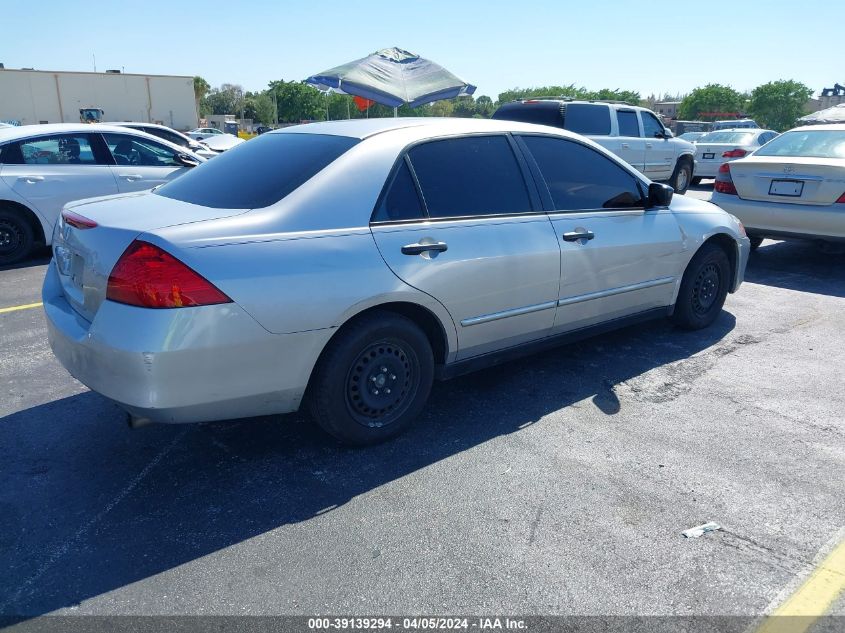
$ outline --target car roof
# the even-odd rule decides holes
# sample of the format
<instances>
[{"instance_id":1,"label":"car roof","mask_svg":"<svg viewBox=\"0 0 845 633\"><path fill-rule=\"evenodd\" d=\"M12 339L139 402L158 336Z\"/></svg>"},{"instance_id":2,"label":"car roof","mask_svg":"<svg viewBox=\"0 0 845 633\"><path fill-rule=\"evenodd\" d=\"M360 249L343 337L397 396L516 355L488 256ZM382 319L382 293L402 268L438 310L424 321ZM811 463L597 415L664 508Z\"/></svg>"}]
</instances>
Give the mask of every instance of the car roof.
<instances>
[{"instance_id":1,"label":"car roof","mask_svg":"<svg viewBox=\"0 0 845 633\"><path fill-rule=\"evenodd\" d=\"M554 127L505 120L483 119L426 117L422 118L401 117L393 118L355 119L313 123L287 127L269 132L266 134L280 134L301 133L345 136L362 140L375 135L400 131L410 131L419 139L455 134L519 132L540 132L561 136L581 138L577 135Z\"/></svg>"},{"instance_id":2,"label":"car roof","mask_svg":"<svg viewBox=\"0 0 845 633\"><path fill-rule=\"evenodd\" d=\"M821 124L817 125L809 125L797 127L787 131L789 132L796 131L815 130L830 131L845 131L845 124Z\"/></svg>"},{"instance_id":3,"label":"car roof","mask_svg":"<svg viewBox=\"0 0 845 633\"><path fill-rule=\"evenodd\" d=\"M50 134L87 133L92 131L105 132L125 133L150 136L143 132L122 126L100 123L94 124L72 123L58 123L54 124L43 124L18 126L0 129L0 142Z\"/></svg>"}]
</instances>

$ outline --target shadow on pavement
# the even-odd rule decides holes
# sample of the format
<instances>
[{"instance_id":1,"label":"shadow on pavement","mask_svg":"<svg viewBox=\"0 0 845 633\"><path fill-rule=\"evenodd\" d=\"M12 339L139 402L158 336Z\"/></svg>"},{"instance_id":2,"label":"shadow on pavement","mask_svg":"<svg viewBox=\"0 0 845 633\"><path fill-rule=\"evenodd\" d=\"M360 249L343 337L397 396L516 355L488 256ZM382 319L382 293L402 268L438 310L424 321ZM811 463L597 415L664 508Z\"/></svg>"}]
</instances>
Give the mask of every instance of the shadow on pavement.
<instances>
[{"instance_id":1,"label":"shadow on pavement","mask_svg":"<svg viewBox=\"0 0 845 633\"><path fill-rule=\"evenodd\" d=\"M797 241L766 241L751 255L746 271L745 280L752 283L767 285L787 289L845 298L845 250L823 249L817 243Z\"/></svg>"},{"instance_id":2,"label":"shadow on pavement","mask_svg":"<svg viewBox=\"0 0 845 633\"><path fill-rule=\"evenodd\" d=\"M12 414L0 420L0 570L0 614L32 617L63 608L152 576L285 525L308 521L380 486L500 436L515 433L552 412L589 398L606 415L596 424L616 424L612 416L623 407L613 390L615 385L699 352L728 353L733 344L728 336L735 326L734 316L725 311L711 328L696 332L677 331L666 321L644 324L436 385L428 406L412 431L392 442L369 449L349 449L335 445L300 415L200 425L157 425L130 432L118 407L90 391Z\"/></svg>"},{"instance_id":3,"label":"shadow on pavement","mask_svg":"<svg viewBox=\"0 0 845 633\"><path fill-rule=\"evenodd\" d=\"M48 264L52 256L52 250L48 247L40 247L34 251L33 255L25 260L16 264L8 265L0 265L0 271L14 270L28 268L38 266L42 266Z\"/></svg>"}]
</instances>

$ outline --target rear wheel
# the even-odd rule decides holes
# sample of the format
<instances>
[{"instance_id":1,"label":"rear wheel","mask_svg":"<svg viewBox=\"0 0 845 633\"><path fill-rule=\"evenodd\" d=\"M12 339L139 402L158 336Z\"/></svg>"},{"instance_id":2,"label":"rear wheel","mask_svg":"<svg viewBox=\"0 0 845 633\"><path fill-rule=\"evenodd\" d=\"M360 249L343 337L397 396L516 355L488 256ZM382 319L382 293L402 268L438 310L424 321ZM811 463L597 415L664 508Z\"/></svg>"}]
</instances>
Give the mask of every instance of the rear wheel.
<instances>
[{"instance_id":1,"label":"rear wheel","mask_svg":"<svg viewBox=\"0 0 845 633\"><path fill-rule=\"evenodd\" d=\"M690 184L692 177L692 166L688 160L680 160L676 165L675 169L672 175L669 183L678 194L684 194L687 190Z\"/></svg>"},{"instance_id":2,"label":"rear wheel","mask_svg":"<svg viewBox=\"0 0 845 633\"><path fill-rule=\"evenodd\" d=\"M29 256L34 246L34 235L31 227L27 221L20 213L4 208L0 208L0 265L7 265L16 263Z\"/></svg>"},{"instance_id":3,"label":"rear wheel","mask_svg":"<svg viewBox=\"0 0 845 633\"><path fill-rule=\"evenodd\" d=\"M323 429L344 443L363 446L382 442L403 432L411 425L424 406L433 382L434 359L430 344L425 334L408 318L388 312L373 312L349 324L330 342L317 364L307 398L307 406L311 415Z\"/></svg>"},{"instance_id":4,"label":"rear wheel","mask_svg":"<svg viewBox=\"0 0 845 633\"><path fill-rule=\"evenodd\" d=\"M672 319L677 326L691 330L700 329L711 325L721 311L725 301L730 281L731 266L726 251L713 243L704 245L692 259L683 276Z\"/></svg>"}]
</instances>

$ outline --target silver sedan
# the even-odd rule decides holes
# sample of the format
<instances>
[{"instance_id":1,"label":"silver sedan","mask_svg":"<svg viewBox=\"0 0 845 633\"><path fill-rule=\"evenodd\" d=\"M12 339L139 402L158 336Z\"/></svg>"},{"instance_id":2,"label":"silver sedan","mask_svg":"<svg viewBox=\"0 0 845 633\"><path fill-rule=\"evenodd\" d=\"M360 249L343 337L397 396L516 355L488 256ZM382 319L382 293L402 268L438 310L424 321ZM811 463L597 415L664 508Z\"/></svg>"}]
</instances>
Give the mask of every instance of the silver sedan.
<instances>
[{"instance_id":1,"label":"silver sedan","mask_svg":"<svg viewBox=\"0 0 845 633\"><path fill-rule=\"evenodd\" d=\"M745 129L714 130L702 136L695 141L696 147L693 185L698 185L703 178L715 178L722 164L747 156L779 135L774 130L752 129Z\"/></svg>"},{"instance_id":2,"label":"silver sedan","mask_svg":"<svg viewBox=\"0 0 845 633\"><path fill-rule=\"evenodd\" d=\"M382 441L406 429L423 407L435 378L443 379L522 354L647 319L670 316L681 328L703 328L717 319L727 293L737 290L743 278L750 244L736 218L706 202L673 195L669 186L650 182L612 154L584 137L549 127L505 121L450 119L376 119L303 125L269 133L241 145L151 193L82 202L64 208L43 292L52 351L82 383L123 405L133 422L194 422L290 412L304 406L323 428L342 441L358 445Z\"/></svg>"}]
</instances>

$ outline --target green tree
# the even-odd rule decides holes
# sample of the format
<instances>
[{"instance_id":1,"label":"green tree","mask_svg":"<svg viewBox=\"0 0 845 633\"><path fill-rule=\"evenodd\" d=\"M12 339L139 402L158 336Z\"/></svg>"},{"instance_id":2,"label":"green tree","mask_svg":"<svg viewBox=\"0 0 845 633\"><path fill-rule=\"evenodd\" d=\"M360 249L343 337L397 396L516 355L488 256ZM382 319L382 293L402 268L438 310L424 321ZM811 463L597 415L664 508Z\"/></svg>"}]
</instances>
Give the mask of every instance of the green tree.
<instances>
[{"instance_id":1,"label":"green tree","mask_svg":"<svg viewBox=\"0 0 845 633\"><path fill-rule=\"evenodd\" d=\"M211 88L209 83L203 78L199 76L195 76L193 79L193 85L197 112L200 117L204 114L201 111L201 103Z\"/></svg>"},{"instance_id":2,"label":"green tree","mask_svg":"<svg viewBox=\"0 0 845 633\"><path fill-rule=\"evenodd\" d=\"M682 100L679 110L679 118L683 120L713 120L732 117L745 110L745 96L728 86L717 84L709 84L701 88L696 88Z\"/></svg>"},{"instance_id":3,"label":"green tree","mask_svg":"<svg viewBox=\"0 0 845 633\"><path fill-rule=\"evenodd\" d=\"M267 93L274 98L278 108L278 121L284 123L299 123L305 120L326 120L326 97L313 87L298 81L287 82L283 80L270 82Z\"/></svg>"},{"instance_id":4,"label":"green tree","mask_svg":"<svg viewBox=\"0 0 845 633\"><path fill-rule=\"evenodd\" d=\"M483 118L490 118L495 110L495 105L490 97L486 95L481 95L475 100L476 112L474 116L479 116Z\"/></svg>"},{"instance_id":5,"label":"green tree","mask_svg":"<svg viewBox=\"0 0 845 633\"><path fill-rule=\"evenodd\" d=\"M750 105L751 114L761 126L779 131L784 131L794 126L798 118L806 113L807 102L814 92L802 83L792 80L782 80L764 84L754 89L751 94Z\"/></svg>"},{"instance_id":6,"label":"green tree","mask_svg":"<svg viewBox=\"0 0 845 633\"><path fill-rule=\"evenodd\" d=\"M221 115L231 114L240 116L244 102L245 95L242 87L234 84L223 84L218 88L214 88L209 91L203 102L205 111L210 114Z\"/></svg>"}]
</instances>

